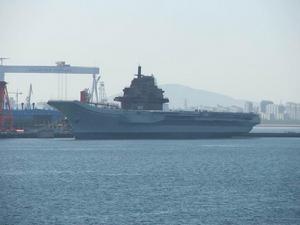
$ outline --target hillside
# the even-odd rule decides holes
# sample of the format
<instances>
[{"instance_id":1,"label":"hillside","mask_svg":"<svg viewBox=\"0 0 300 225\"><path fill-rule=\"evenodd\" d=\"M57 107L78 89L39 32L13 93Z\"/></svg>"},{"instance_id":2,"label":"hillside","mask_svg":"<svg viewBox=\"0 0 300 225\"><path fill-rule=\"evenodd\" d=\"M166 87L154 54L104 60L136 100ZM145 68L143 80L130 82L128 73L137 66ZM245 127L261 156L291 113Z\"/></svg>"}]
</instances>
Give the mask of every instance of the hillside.
<instances>
[{"instance_id":1,"label":"hillside","mask_svg":"<svg viewBox=\"0 0 300 225\"><path fill-rule=\"evenodd\" d=\"M235 106L243 106L244 101L235 99L231 97L224 95L220 94L199 89L195 89L187 86L176 84L167 84L159 86L165 91L165 96L169 98L170 102L169 104L170 108L180 108L184 107L184 103L186 98L187 106L216 106L218 105L227 106L237 105Z\"/></svg>"}]
</instances>

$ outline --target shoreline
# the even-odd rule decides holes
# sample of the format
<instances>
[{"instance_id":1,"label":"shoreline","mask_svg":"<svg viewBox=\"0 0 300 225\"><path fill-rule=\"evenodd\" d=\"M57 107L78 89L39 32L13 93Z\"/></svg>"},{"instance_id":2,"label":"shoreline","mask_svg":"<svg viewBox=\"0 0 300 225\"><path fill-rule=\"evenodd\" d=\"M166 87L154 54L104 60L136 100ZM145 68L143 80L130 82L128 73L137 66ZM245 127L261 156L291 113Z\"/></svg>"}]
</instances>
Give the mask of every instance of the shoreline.
<instances>
[{"instance_id":1,"label":"shoreline","mask_svg":"<svg viewBox=\"0 0 300 225\"><path fill-rule=\"evenodd\" d=\"M256 127L300 127L300 124L283 124L269 123L271 124L266 123L262 123L255 126Z\"/></svg>"},{"instance_id":2,"label":"shoreline","mask_svg":"<svg viewBox=\"0 0 300 225\"><path fill-rule=\"evenodd\" d=\"M254 138L258 137L271 138L275 137L294 138L300 138L300 133L298 132L282 132L278 133L264 132L255 132L253 133L249 133L236 136L230 137L227 139L234 138ZM69 138L73 138L75 137L71 134L48 136L41 136L34 134L16 134L4 133L0 133L0 139L15 139L20 138L27 139L25 138L41 139L39 138L46 139ZM204 139L208 139L206 138L199 138L198 140ZM210 139L220 139L218 138L207 138ZM134 140L136 139L132 139L130 140ZM168 140L170 139L166 139L164 140ZM187 139L185 140L189 140L191 139Z\"/></svg>"}]
</instances>

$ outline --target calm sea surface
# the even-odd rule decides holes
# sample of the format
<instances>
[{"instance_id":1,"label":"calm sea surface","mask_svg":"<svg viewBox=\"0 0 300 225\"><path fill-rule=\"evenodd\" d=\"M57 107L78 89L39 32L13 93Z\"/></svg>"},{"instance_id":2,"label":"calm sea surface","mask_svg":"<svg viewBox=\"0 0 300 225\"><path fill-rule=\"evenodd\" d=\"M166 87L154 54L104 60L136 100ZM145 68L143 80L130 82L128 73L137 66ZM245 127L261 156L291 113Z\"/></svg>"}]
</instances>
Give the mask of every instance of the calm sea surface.
<instances>
[{"instance_id":1,"label":"calm sea surface","mask_svg":"<svg viewBox=\"0 0 300 225\"><path fill-rule=\"evenodd\" d=\"M221 224L228 225L232 224L281 225L300 225L300 138L247 138L241 139L187 140L89 141L78 141L71 139L0 139L0 225L42 225L46 224L65 225L73 225L106 224L110 225L143 224Z\"/></svg>"}]
</instances>

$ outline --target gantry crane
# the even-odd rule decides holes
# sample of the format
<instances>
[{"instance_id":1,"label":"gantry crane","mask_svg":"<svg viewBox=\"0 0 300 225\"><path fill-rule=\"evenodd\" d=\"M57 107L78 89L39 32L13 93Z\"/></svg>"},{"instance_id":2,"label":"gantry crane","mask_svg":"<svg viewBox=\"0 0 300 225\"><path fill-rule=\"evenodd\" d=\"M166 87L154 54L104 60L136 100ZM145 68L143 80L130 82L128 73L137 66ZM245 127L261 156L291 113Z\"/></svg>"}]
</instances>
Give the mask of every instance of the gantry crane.
<instances>
[{"instance_id":1,"label":"gantry crane","mask_svg":"<svg viewBox=\"0 0 300 225\"><path fill-rule=\"evenodd\" d=\"M36 73L42 73L63 74L91 74L94 78L99 72L99 67L86 67L72 66L67 64L63 61L56 62L56 66L33 66L11 65L2 65L5 58L2 57L0 67L0 131L6 130L8 129L12 129L12 114L8 96L7 87L5 80L5 75L9 73L31 73L29 74Z\"/></svg>"}]
</instances>

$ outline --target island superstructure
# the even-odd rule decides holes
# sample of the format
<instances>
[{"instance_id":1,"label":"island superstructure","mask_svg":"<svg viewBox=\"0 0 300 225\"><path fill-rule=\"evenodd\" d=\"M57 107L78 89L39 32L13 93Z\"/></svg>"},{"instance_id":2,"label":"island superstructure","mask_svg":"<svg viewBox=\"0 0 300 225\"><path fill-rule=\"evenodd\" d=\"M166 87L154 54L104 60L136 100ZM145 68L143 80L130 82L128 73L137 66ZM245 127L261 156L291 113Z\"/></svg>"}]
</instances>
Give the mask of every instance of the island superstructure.
<instances>
[{"instance_id":1,"label":"island superstructure","mask_svg":"<svg viewBox=\"0 0 300 225\"><path fill-rule=\"evenodd\" d=\"M164 90L158 88L155 82L154 76L146 76L141 73L141 65L138 68L138 73L136 74L136 78L133 79L130 86L122 90L124 92L123 96L117 97L113 100L121 102L122 109L131 110L162 110L163 104L169 102L169 99L163 97Z\"/></svg>"},{"instance_id":2,"label":"island superstructure","mask_svg":"<svg viewBox=\"0 0 300 225\"><path fill-rule=\"evenodd\" d=\"M164 91L157 87L154 76L142 75L140 65L136 76L132 81L130 86L123 90L123 96L117 97L113 100L121 102L121 108L92 104L88 102L72 101L49 101L48 104L56 108L64 114L70 122L73 130L74 136L78 139L174 139L205 138L228 137L243 135L251 131L252 127L260 122L259 115L252 113L209 112L207 111L163 111L163 104L169 102L169 99L164 97Z\"/></svg>"}]
</instances>

